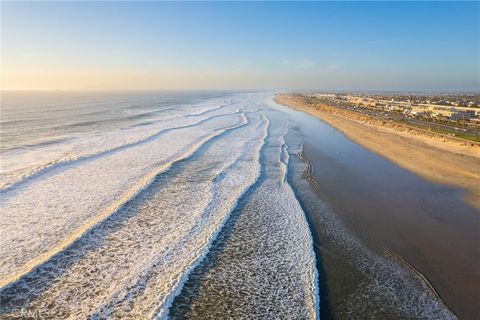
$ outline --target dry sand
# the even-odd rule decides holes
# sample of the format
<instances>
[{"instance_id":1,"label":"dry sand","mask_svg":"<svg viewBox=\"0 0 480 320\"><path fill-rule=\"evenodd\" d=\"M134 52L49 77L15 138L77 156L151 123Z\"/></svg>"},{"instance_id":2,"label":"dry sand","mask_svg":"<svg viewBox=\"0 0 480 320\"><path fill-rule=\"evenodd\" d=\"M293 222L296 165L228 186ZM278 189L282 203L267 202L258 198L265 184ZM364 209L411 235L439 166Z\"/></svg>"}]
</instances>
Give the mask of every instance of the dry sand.
<instances>
[{"instance_id":1,"label":"dry sand","mask_svg":"<svg viewBox=\"0 0 480 320\"><path fill-rule=\"evenodd\" d=\"M318 104L305 104L299 96L284 94L277 94L274 99L278 103L315 116L334 127L351 140L387 159L395 164L435 183L443 184L461 188L467 191L465 198L467 202L480 210L480 148L479 144L445 136L380 119L377 119L351 111Z\"/></svg>"}]
</instances>

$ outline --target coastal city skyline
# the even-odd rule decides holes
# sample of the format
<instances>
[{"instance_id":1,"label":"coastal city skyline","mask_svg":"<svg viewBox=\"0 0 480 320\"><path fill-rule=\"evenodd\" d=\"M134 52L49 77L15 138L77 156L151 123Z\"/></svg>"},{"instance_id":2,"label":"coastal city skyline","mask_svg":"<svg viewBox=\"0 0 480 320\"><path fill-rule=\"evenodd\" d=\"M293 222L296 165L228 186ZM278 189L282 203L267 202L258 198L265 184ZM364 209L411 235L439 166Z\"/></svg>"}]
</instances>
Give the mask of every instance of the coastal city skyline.
<instances>
[{"instance_id":1,"label":"coastal city skyline","mask_svg":"<svg viewBox=\"0 0 480 320\"><path fill-rule=\"evenodd\" d=\"M479 2L436 3L359 2L282 3L170 3L154 2L138 3L120 2L113 7L107 2L32 3L2 2L2 90L112 90L205 89L238 90L247 89L266 90L283 88L289 89L360 90L438 91L478 91L480 85L479 72Z\"/></svg>"}]
</instances>

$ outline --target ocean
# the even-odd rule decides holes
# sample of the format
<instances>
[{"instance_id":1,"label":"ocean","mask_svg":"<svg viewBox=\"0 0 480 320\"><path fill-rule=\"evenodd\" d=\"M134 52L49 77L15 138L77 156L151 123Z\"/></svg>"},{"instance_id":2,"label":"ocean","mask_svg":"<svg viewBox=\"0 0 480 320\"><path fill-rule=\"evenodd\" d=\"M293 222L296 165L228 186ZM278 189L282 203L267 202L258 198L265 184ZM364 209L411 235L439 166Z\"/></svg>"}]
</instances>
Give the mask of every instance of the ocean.
<instances>
[{"instance_id":1,"label":"ocean","mask_svg":"<svg viewBox=\"0 0 480 320\"><path fill-rule=\"evenodd\" d=\"M1 319L17 319L26 316L53 319L223 319L318 319L322 313L320 300L327 299L319 285L324 274L315 245L318 238L307 217L314 212L322 217L326 241L334 243L332 254L353 270L350 274L369 281L338 279L339 286L349 292L357 290L357 301L346 301L344 306L352 318L424 318L449 319L454 317L423 281L395 260L368 249L317 195L307 177L309 162L304 157L304 145L309 143L301 116L273 103L271 93L180 92L101 93L3 93L1 114L1 267Z\"/></svg>"}]
</instances>

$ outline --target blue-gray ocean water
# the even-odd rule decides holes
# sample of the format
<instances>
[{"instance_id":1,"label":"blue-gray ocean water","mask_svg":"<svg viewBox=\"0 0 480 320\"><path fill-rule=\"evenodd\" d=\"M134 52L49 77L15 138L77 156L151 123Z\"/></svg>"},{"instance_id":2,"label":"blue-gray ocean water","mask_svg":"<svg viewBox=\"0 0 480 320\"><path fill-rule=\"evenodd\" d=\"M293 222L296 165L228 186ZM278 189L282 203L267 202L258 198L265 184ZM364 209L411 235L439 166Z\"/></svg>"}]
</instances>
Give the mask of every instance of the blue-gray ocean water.
<instances>
[{"instance_id":1,"label":"blue-gray ocean water","mask_svg":"<svg viewBox=\"0 0 480 320\"><path fill-rule=\"evenodd\" d=\"M305 215L305 207L296 196L299 192L308 197L311 188L302 177L309 164L301 159L305 138L301 117L273 102L271 93L179 92L120 93L3 93L1 115L1 249L2 262L0 266L2 319L14 319L26 316L60 319L146 319L150 318L315 319L320 317L319 271L311 231ZM387 308L389 313L404 317L451 318L449 311L431 295L424 284L399 265L370 251L326 208L323 213L326 226L342 248L355 248L354 268L361 271L374 265L376 269L368 288L358 288L359 303L346 306L360 318L368 318L369 310L361 310L362 299L369 299L371 309ZM296 178L296 190L289 183Z\"/></svg>"}]
</instances>

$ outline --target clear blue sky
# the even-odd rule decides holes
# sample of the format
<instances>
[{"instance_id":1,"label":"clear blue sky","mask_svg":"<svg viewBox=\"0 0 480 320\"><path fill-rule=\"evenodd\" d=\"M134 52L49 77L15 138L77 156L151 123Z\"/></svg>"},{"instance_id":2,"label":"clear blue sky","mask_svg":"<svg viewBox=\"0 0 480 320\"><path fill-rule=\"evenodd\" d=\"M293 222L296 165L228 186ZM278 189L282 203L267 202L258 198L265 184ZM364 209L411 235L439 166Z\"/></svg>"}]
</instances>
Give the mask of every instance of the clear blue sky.
<instances>
[{"instance_id":1,"label":"clear blue sky","mask_svg":"<svg viewBox=\"0 0 480 320\"><path fill-rule=\"evenodd\" d=\"M358 90L479 90L480 58L480 2L267 2L227 2L197 3L134 2L24 3L2 2L2 89L13 89L268 89L272 88Z\"/></svg>"}]
</instances>

